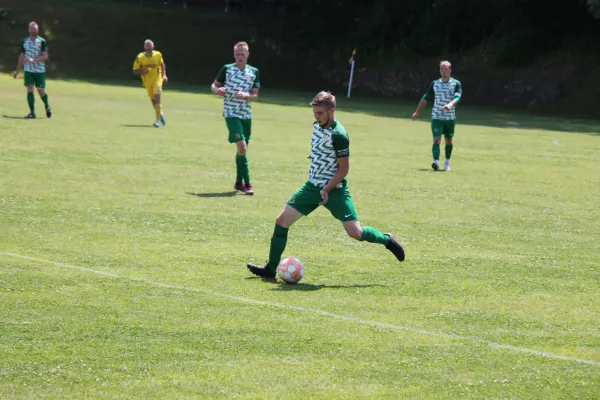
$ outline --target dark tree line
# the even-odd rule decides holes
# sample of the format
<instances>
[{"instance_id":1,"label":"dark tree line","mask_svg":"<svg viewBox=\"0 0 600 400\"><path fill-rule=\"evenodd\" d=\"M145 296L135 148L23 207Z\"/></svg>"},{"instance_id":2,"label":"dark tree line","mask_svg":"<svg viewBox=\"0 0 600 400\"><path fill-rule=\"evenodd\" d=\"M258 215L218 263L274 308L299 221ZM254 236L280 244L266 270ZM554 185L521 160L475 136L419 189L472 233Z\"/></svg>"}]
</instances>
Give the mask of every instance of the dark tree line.
<instances>
[{"instance_id":1,"label":"dark tree line","mask_svg":"<svg viewBox=\"0 0 600 400\"><path fill-rule=\"evenodd\" d=\"M457 54L468 51L482 45L494 52L499 65L516 66L528 63L536 56L555 49L577 43L585 50L598 51L597 39L600 32L600 0L574 0L555 2L544 0L501 0L493 2L488 0L274 0L262 2L253 3L264 3L268 22L259 25L264 28L264 34L279 38L280 43L293 44L303 51L325 47L342 57L347 57L351 48L358 47L360 53L371 61L388 63L396 57L403 58L436 56L440 54Z\"/></svg>"}]
</instances>

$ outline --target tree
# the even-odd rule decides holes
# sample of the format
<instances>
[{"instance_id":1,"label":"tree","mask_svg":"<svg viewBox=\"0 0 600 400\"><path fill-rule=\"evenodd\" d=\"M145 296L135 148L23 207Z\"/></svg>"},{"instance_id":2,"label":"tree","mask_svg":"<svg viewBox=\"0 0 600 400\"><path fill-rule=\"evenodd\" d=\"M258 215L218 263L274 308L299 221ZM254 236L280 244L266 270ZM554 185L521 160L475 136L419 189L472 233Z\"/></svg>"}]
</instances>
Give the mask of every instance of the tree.
<instances>
[{"instance_id":1,"label":"tree","mask_svg":"<svg viewBox=\"0 0 600 400\"><path fill-rule=\"evenodd\" d=\"M600 19L600 0L587 0L588 7L591 13L593 14L595 18Z\"/></svg>"}]
</instances>

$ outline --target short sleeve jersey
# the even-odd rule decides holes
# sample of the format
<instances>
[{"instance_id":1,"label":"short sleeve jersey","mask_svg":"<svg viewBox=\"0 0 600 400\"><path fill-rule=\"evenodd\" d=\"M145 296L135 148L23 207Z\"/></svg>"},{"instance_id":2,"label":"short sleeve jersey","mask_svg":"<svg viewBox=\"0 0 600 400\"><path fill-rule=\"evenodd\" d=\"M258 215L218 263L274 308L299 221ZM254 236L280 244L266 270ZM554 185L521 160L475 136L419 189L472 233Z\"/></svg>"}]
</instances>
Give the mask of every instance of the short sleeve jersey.
<instances>
[{"instance_id":1,"label":"short sleeve jersey","mask_svg":"<svg viewBox=\"0 0 600 400\"><path fill-rule=\"evenodd\" d=\"M41 57L43 53L48 51L48 45L46 40L42 36L37 36L34 40L28 37L23 40L21 46L21 52L24 53L25 58L31 58L33 59ZM46 73L45 62L37 62L35 63L24 63L24 71L28 72L39 73Z\"/></svg>"},{"instance_id":2,"label":"short sleeve jersey","mask_svg":"<svg viewBox=\"0 0 600 400\"><path fill-rule=\"evenodd\" d=\"M455 99L460 102L462 94L462 87L461 82L451 77L448 82L444 82L441 78L431 82L426 93L422 98L428 101L434 100L432 111L432 119L437 120L456 120L456 112L454 107L447 111L443 111L442 107Z\"/></svg>"},{"instance_id":3,"label":"short sleeve jersey","mask_svg":"<svg viewBox=\"0 0 600 400\"><path fill-rule=\"evenodd\" d=\"M252 119L252 113L251 104L247 100L235 98L235 94L239 92L251 93L252 89L256 89L260 88L260 81L259 70L248 64L244 70L240 70L235 63L224 65L220 70L215 80L220 83L224 84L226 91L224 98L224 109L223 116L229 118Z\"/></svg>"},{"instance_id":4,"label":"short sleeve jersey","mask_svg":"<svg viewBox=\"0 0 600 400\"><path fill-rule=\"evenodd\" d=\"M308 181L313 184L322 187L327 185L339 170L338 158L349 157L349 138L345 129L339 121L335 121L329 128L321 128L316 121L313 126L313 133L311 143L311 162ZM346 182L346 178L337 186L339 187Z\"/></svg>"},{"instance_id":5,"label":"short sleeve jersey","mask_svg":"<svg viewBox=\"0 0 600 400\"><path fill-rule=\"evenodd\" d=\"M140 75L144 86L156 84L158 83L162 86L162 65L164 61L161 53L157 51L152 51L152 55L148 56L143 52L139 53L134 62L133 68L134 70L142 68L145 69L149 69L149 72L143 75Z\"/></svg>"}]
</instances>

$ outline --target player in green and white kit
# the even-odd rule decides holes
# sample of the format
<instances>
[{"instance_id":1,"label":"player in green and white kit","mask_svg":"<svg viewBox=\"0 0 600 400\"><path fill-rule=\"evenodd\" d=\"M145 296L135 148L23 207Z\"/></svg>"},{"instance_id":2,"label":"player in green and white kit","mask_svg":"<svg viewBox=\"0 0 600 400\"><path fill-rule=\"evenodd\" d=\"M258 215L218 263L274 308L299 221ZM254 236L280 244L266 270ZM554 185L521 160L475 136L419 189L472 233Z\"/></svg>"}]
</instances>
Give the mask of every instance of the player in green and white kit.
<instances>
[{"instance_id":1,"label":"player in green and white kit","mask_svg":"<svg viewBox=\"0 0 600 400\"><path fill-rule=\"evenodd\" d=\"M37 87L38 92L45 106L46 114L49 119L52 115L52 111L48 101L48 96L45 90L46 86L46 74L45 63L48 59L48 45L45 39L38 35L39 28L36 22L29 23L29 37L24 39L21 45L21 50L16 69L13 73L13 77L17 79L20 68L24 65L24 83L27 88L27 101L31 112L25 118L36 118L34 103L35 103L34 86Z\"/></svg>"},{"instance_id":2,"label":"player in green and white kit","mask_svg":"<svg viewBox=\"0 0 600 400\"><path fill-rule=\"evenodd\" d=\"M248 145L251 135L252 111L250 102L258 100L258 93L260 86L260 79L258 69L246 63L249 56L249 48L247 42L239 42L234 47L234 55L236 62L231 64L227 64L222 67L211 87L211 92L224 97L224 118L229 131L229 143L236 143L237 148L236 159L236 180L233 189L242 191L248 195L253 195L254 191L250 181L247 153Z\"/></svg>"},{"instance_id":3,"label":"player in green and white kit","mask_svg":"<svg viewBox=\"0 0 600 400\"><path fill-rule=\"evenodd\" d=\"M416 120L420 113L427 103L427 101L434 99L432 114L432 121L431 125L433 136L433 144L432 149L433 159L432 168L437 171L439 166L441 136L443 135L445 139L445 162L444 171L450 171L450 159L453 148L453 144L452 140L454 135L456 120L456 116L455 107L461 99L462 93L462 86L459 81L451 77L451 63L443 60L440 64L440 70L441 78L433 81L419 103L416 111L412 116L412 120Z\"/></svg>"},{"instance_id":4,"label":"player in green and white kit","mask_svg":"<svg viewBox=\"0 0 600 400\"><path fill-rule=\"evenodd\" d=\"M250 263L246 265L253 274L266 278L274 278L286 245L289 227L303 216L307 216L321 205L328 209L335 218L341 221L344 228L348 235L357 240L382 244L402 262L405 258L404 250L391 234L384 234L372 227L361 227L350 193L346 179L349 169L349 137L341 123L335 119L334 113L336 105L335 97L330 92L319 92L311 103L315 120L311 143L310 167L308 180L287 202L277 219L271 243L267 266L260 266Z\"/></svg>"}]
</instances>

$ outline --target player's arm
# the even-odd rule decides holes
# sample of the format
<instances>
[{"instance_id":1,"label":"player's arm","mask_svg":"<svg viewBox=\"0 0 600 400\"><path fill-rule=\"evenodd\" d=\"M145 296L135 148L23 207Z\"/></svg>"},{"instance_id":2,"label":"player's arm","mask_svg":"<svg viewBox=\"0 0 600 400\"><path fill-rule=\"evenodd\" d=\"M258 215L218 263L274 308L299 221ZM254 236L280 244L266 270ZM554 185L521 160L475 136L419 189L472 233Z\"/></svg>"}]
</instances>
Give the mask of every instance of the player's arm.
<instances>
[{"instance_id":1,"label":"player's arm","mask_svg":"<svg viewBox=\"0 0 600 400\"><path fill-rule=\"evenodd\" d=\"M462 85L458 81L455 87L455 91L453 99L450 103L446 104L443 108L444 110L448 110L454 107L460 102L462 94Z\"/></svg>"},{"instance_id":2,"label":"player's arm","mask_svg":"<svg viewBox=\"0 0 600 400\"><path fill-rule=\"evenodd\" d=\"M161 63L162 74L162 78L164 82L168 82L168 79L166 71L166 65L164 61L164 59Z\"/></svg>"},{"instance_id":3,"label":"player's arm","mask_svg":"<svg viewBox=\"0 0 600 400\"><path fill-rule=\"evenodd\" d=\"M416 119L427 104L428 100L429 100L435 96L434 88L434 84L435 83L431 82L426 93L424 94L419 103L416 110L413 114L412 116L412 120Z\"/></svg>"},{"instance_id":4,"label":"player's arm","mask_svg":"<svg viewBox=\"0 0 600 400\"><path fill-rule=\"evenodd\" d=\"M349 140L346 135L338 134L332 134L332 143L335 151L338 164L338 170L326 186L321 191L321 195L324 201L320 204L326 204L328 200L328 194L339 185L349 172Z\"/></svg>"},{"instance_id":5,"label":"player's arm","mask_svg":"<svg viewBox=\"0 0 600 400\"><path fill-rule=\"evenodd\" d=\"M328 195L331 191L337 187L347 175L349 171L349 156L343 157L337 157L338 166L338 170L327 185L323 188L320 192L322 199L321 205L327 204L328 200Z\"/></svg>"},{"instance_id":6,"label":"player's arm","mask_svg":"<svg viewBox=\"0 0 600 400\"><path fill-rule=\"evenodd\" d=\"M18 74L24 63L24 52L21 52L18 58L18 62L15 70L12 75L16 79L18 76Z\"/></svg>"},{"instance_id":7,"label":"player's arm","mask_svg":"<svg viewBox=\"0 0 600 400\"><path fill-rule=\"evenodd\" d=\"M139 63L139 58L136 57L133 68L133 73L137 75L143 75L147 73L148 73L149 70L147 68L143 68L140 62Z\"/></svg>"},{"instance_id":8,"label":"player's arm","mask_svg":"<svg viewBox=\"0 0 600 400\"><path fill-rule=\"evenodd\" d=\"M38 62L44 62L48 61L49 57L49 55L47 51L43 51L45 52L42 52L39 58L35 58L30 61L31 62L37 63Z\"/></svg>"},{"instance_id":9,"label":"player's arm","mask_svg":"<svg viewBox=\"0 0 600 400\"><path fill-rule=\"evenodd\" d=\"M324 188L327 192L330 192L337 187L348 174L349 172L349 156L344 156L346 157L341 157L337 158L338 166L338 170L336 174L332 178L330 181Z\"/></svg>"},{"instance_id":10,"label":"player's arm","mask_svg":"<svg viewBox=\"0 0 600 400\"><path fill-rule=\"evenodd\" d=\"M241 91L241 97L248 101L254 101L258 100L258 93L259 89L257 88L253 88L251 92L252 93L242 93Z\"/></svg>"},{"instance_id":11,"label":"player's arm","mask_svg":"<svg viewBox=\"0 0 600 400\"><path fill-rule=\"evenodd\" d=\"M25 53L24 43L22 41L21 46L20 53L18 57L18 61L17 66L15 70L12 75L15 80L18 76L18 73L22 67L24 63L24 59Z\"/></svg>"},{"instance_id":12,"label":"player's arm","mask_svg":"<svg viewBox=\"0 0 600 400\"><path fill-rule=\"evenodd\" d=\"M260 87L260 79L259 70L257 69L256 68L255 73L256 75L254 80L252 89L250 93L245 95L245 99L248 101L257 101L258 99L258 94Z\"/></svg>"},{"instance_id":13,"label":"player's arm","mask_svg":"<svg viewBox=\"0 0 600 400\"><path fill-rule=\"evenodd\" d=\"M219 71L216 77L211 86L211 92L220 96L225 96L227 90L223 87L226 80L226 68L224 65Z\"/></svg>"},{"instance_id":14,"label":"player's arm","mask_svg":"<svg viewBox=\"0 0 600 400\"><path fill-rule=\"evenodd\" d=\"M33 63L41 62L45 62L47 61L49 57L48 50L48 46L46 41L42 41L41 46L41 52L40 57L31 59L30 58L29 62L35 62Z\"/></svg>"}]
</instances>

